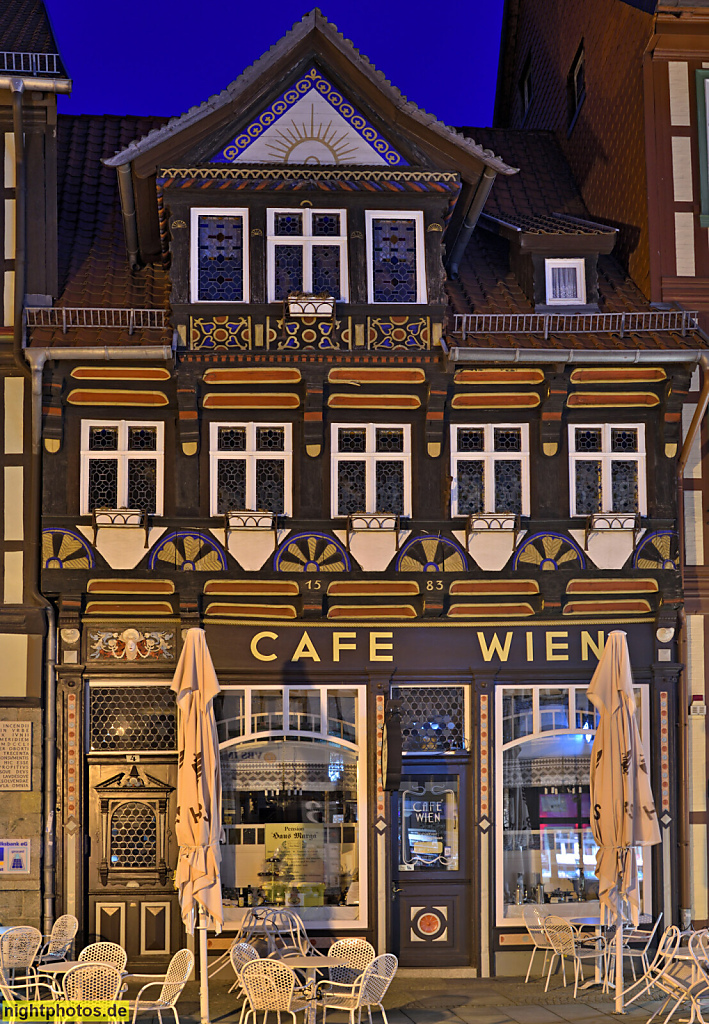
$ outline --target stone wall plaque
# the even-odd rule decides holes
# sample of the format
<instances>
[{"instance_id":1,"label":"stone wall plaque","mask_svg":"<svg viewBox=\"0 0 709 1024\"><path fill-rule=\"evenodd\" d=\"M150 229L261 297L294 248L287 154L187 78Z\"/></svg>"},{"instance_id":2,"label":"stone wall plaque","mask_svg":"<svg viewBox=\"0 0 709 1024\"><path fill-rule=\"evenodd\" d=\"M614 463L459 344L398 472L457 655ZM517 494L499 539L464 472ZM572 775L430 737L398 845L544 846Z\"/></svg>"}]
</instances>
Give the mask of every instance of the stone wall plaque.
<instances>
[{"instance_id":1,"label":"stone wall plaque","mask_svg":"<svg viewBox=\"0 0 709 1024\"><path fill-rule=\"evenodd\" d=\"M32 722L0 721L0 790L7 791L30 791L32 787L31 782L32 752Z\"/></svg>"}]
</instances>

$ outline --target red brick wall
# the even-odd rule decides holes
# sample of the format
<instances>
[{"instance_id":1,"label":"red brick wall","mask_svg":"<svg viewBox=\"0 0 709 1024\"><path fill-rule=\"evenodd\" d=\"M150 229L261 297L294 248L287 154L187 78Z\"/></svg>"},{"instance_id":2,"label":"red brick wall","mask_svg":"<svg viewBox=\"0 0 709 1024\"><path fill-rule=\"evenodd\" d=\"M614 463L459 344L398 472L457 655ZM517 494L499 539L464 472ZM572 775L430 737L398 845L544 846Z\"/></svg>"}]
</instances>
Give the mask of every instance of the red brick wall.
<instances>
[{"instance_id":1,"label":"red brick wall","mask_svg":"<svg viewBox=\"0 0 709 1024\"><path fill-rule=\"evenodd\" d=\"M558 136L591 215L619 227L619 237L614 251L646 296L650 294L647 194L644 135L643 54L651 34L653 17L618 0L517 0L511 3L509 44L514 50L506 55L507 81L499 85L507 93L507 102L497 103L508 126L555 130ZM583 39L586 61L586 97L570 135L566 78ZM533 98L524 121L519 84L522 71L530 52Z\"/></svg>"}]
</instances>

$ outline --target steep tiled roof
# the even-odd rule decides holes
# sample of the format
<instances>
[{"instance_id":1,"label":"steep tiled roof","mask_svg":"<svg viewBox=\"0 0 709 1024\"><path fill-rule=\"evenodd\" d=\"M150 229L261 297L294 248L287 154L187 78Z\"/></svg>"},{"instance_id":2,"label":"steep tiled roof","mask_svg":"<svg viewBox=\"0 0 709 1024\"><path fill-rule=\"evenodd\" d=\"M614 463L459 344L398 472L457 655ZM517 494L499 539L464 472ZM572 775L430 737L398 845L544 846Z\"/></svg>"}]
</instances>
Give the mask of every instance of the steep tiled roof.
<instances>
[{"instance_id":1,"label":"steep tiled roof","mask_svg":"<svg viewBox=\"0 0 709 1024\"><path fill-rule=\"evenodd\" d=\"M58 54L58 48L45 6L42 0L4 0L0 5L0 50L16 53ZM59 63L61 77L67 77L66 71L60 58Z\"/></svg>"}]
</instances>

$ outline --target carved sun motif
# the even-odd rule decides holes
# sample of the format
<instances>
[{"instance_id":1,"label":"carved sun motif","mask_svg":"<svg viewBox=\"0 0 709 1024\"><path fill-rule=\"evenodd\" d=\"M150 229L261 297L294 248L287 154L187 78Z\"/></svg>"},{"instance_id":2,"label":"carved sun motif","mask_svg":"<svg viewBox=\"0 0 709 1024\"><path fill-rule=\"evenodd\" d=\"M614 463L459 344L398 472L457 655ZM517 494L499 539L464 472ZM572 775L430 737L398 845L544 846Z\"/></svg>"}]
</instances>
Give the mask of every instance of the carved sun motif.
<instances>
[{"instance_id":1,"label":"carved sun motif","mask_svg":"<svg viewBox=\"0 0 709 1024\"><path fill-rule=\"evenodd\" d=\"M332 120L326 123L316 120L315 107L311 103L309 120L296 121L295 117L288 120L283 119L279 125L272 130L267 143L267 147L276 163L297 164L327 165L344 163L357 152L352 143L349 127L337 130Z\"/></svg>"}]
</instances>

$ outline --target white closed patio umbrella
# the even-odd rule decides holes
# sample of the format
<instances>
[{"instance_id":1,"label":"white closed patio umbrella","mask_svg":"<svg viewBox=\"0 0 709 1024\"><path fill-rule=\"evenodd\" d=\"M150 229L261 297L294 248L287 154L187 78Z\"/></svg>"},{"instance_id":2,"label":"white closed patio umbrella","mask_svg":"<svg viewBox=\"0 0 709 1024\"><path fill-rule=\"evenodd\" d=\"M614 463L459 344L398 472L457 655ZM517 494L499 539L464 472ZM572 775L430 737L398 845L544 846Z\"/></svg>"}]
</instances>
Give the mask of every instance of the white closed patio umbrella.
<instances>
[{"instance_id":1,"label":"white closed patio umbrella","mask_svg":"<svg viewBox=\"0 0 709 1024\"><path fill-rule=\"evenodd\" d=\"M221 692L203 629L192 628L187 631L181 655L171 687L176 694L178 713L178 768L176 833L179 849L175 886L179 891L182 918L188 934L194 934L196 912L199 916L200 978L200 1024L209 1023L209 999L207 969L207 928L222 931L223 919L220 876L221 794L221 779L218 740L213 704L214 697Z\"/></svg>"},{"instance_id":2,"label":"white closed patio umbrella","mask_svg":"<svg viewBox=\"0 0 709 1024\"><path fill-rule=\"evenodd\" d=\"M596 872L598 878L602 924L616 923L616 955L615 1012L623 1012L623 903L627 902L633 924L638 925L639 895L636 847L660 843L660 834L646 759L635 715L636 708L627 638L624 631L612 631L609 637L587 692L590 700L601 713L592 748L590 779L591 829L598 846Z\"/></svg>"}]
</instances>

